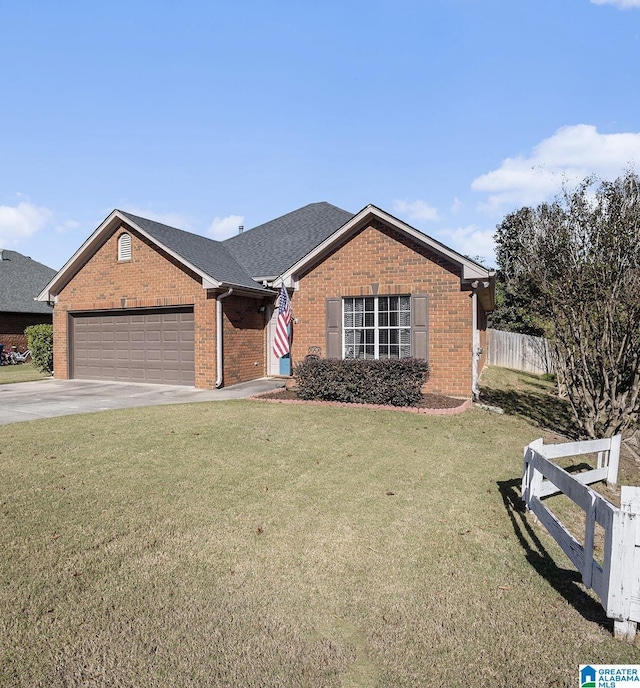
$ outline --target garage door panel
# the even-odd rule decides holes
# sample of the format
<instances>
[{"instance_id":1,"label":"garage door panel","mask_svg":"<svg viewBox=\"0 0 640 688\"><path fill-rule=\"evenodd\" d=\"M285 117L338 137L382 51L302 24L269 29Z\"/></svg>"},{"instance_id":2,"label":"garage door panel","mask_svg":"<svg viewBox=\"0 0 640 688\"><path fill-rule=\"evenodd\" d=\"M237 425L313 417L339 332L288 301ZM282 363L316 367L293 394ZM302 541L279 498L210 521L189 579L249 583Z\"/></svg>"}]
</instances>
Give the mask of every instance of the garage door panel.
<instances>
[{"instance_id":1,"label":"garage door panel","mask_svg":"<svg viewBox=\"0 0 640 688\"><path fill-rule=\"evenodd\" d=\"M72 347L73 377L81 379L104 379L171 384L193 385L195 381L194 366L194 315L192 309L159 309L155 311L132 311L115 314L81 314L73 316Z\"/></svg>"}]
</instances>

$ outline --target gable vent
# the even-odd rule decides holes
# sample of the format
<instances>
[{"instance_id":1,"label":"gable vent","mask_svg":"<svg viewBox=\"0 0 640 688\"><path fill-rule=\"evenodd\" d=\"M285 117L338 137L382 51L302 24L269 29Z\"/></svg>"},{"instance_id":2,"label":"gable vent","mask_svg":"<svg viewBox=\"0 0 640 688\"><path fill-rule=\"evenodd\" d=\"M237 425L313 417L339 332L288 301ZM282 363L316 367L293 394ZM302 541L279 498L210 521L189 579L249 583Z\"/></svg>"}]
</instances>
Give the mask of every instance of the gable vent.
<instances>
[{"instance_id":1,"label":"gable vent","mask_svg":"<svg viewBox=\"0 0 640 688\"><path fill-rule=\"evenodd\" d=\"M124 233L119 236L118 242L118 261L124 261L131 260L131 237L128 233Z\"/></svg>"}]
</instances>

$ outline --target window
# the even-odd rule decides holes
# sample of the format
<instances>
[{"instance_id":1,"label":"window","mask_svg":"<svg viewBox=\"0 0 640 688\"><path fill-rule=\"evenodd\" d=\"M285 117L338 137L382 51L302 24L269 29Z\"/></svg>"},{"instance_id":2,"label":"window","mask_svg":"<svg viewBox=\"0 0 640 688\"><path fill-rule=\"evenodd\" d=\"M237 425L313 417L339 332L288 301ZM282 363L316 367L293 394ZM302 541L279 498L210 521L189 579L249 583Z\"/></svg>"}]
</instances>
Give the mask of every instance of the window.
<instances>
[{"instance_id":1,"label":"window","mask_svg":"<svg viewBox=\"0 0 640 688\"><path fill-rule=\"evenodd\" d=\"M126 261L131 260L132 253L131 250L131 236L127 233L122 233L118 239L118 261Z\"/></svg>"},{"instance_id":2,"label":"window","mask_svg":"<svg viewBox=\"0 0 640 688\"><path fill-rule=\"evenodd\" d=\"M411 296L385 296L383 297L351 297L343 299L343 349L345 358L404 358L411 357Z\"/></svg>"}]
</instances>

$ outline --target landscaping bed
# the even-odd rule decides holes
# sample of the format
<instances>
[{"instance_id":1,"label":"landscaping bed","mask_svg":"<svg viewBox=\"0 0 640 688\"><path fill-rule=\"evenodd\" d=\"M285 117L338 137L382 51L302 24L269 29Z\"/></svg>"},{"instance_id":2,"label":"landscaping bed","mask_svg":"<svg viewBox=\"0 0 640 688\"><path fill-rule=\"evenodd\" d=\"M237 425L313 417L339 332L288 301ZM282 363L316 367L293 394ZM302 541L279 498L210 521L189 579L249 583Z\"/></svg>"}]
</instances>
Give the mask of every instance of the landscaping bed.
<instances>
[{"instance_id":1,"label":"landscaping bed","mask_svg":"<svg viewBox=\"0 0 640 688\"><path fill-rule=\"evenodd\" d=\"M459 399L437 394L423 394L419 402L412 407L394 407L397 408L447 409L452 409L460 407L466 403L466 400ZM298 395L294 389L289 389L283 388L254 397L254 398L264 400L287 401L296 401L305 402Z\"/></svg>"}]
</instances>

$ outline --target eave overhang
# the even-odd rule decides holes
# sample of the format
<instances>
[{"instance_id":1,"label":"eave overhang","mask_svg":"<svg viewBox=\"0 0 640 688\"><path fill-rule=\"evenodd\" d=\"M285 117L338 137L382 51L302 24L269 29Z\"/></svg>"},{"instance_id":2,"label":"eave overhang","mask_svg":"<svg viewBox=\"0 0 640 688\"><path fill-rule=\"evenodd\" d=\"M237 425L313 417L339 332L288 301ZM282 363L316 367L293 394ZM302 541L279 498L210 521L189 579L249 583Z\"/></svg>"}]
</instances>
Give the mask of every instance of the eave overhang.
<instances>
[{"instance_id":1,"label":"eave overhang","mask_svg":"<svg viewBox=\"0 0 640 688\"><path fill-rule=\"evenodd\" d=\"M210 290L226 289L233 286L239 292L261 295L270 293L261 284L256 284L255 291L246 285L237 285L233 283L219 280L208 274L175 251L161 242L120 211L114 210L99 226L44 288L35 300L44 302L55 303L60 292L117 229L123 225L132 229L143 236L151 243L172 257L186 268L200 277L202 288Z\"/></svg>"},{"instance_id":2,"label":"eave overhang","mask_svg":"<svg viewBox=\"0 0 640 688\"><path fill-rule=\"evenodd\" d=\"M320 244L281 275L273 283L273 287L278 289L282 282L289 288L294 288L299 274L308 268L324 259L327 255L341 245L347 242L351 236L375 219L379 220L439 254L460 267L460 277L462 285L470 284L475 281L488 282L487 286L478 291L479 296L484 290L492 292L495 279L495 271L485 267L475 262L373 205L368 205ZM488 306L492 303L492 299L487 299L483 297ZM494 309L492 304L489 310Z\"/></svg>"}]
</instances>

